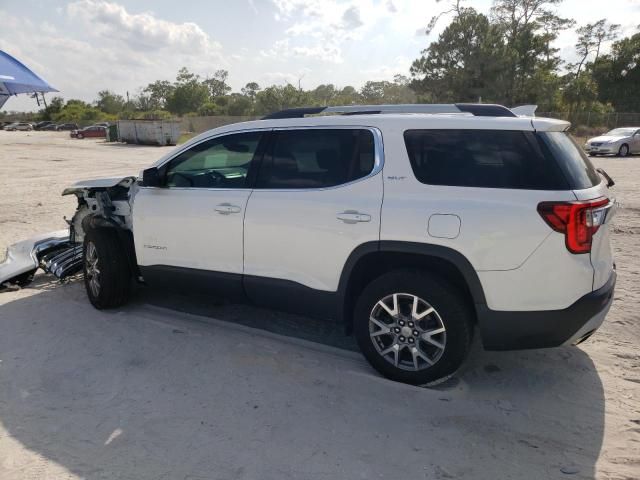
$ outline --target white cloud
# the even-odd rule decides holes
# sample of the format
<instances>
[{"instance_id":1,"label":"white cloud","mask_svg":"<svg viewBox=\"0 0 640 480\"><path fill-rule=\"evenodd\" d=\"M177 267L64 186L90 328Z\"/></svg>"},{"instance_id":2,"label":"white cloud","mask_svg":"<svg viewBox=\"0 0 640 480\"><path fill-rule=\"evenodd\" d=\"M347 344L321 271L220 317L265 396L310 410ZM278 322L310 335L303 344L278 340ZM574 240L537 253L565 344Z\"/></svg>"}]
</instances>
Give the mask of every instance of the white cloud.
<instances>
[{"instance_id":1,"label":"white cloud","mask_svg":"<svg viewBox=\"0 0 640 480\"><path fill-rule=\"evenodd\" d=\"M194 23L178 23L164 20L150 13L131 13L117 3L94 0L82 0L69 4L58 16L58 24L54 24L55 17L37 24L25 17L18 17L0 9L0 16L3 20L3 34L0 40L0 48L17 57L59 90L64 99L79 98L86 101L94 100L99 90L109 88L123 95L128 91L132 94L140 87L159 79L172 80L180 67L186 66L191 70L204 76L220 68L229 68L229 62L240 62L242 57L223 54L221 45ZM9 100L5 108L36 108L35 103L24 96ZM72 25L73 29L64 29L65 23Z\"/></svg>"},{"instance_id":2,"label":"white cloud","mask_svg":"<svg viewBox=\"0 0 640 480\"><path fill-rule=\"evenodd\" d=\"M398 56L389 63L385 64L376 65L362 71L369 77L376 80L387 80L392 81L397 74L408 76L409 69L413 60L405 56Z\"/></svg>"},{"instance_id":3,"label":"white cloud","mask_svg":"<svg viewBox=\"0 0 640 480\"><path fill-rule=\"evenodd\" d=\"M264 50L260 52L262 56L267 57L282 59L293 57L300 57L336 63L343 63L341 51L335 44L315 44L311 46L292 46L289 38L276 41L270 50Z\"/></svg>"},{"instance_id":4,"label":"white cloud","mask_svg":"<svg viewBox=\"0 0 640 480\"><path fill-rule=\"evenodd\" d=\"M152 51L162 49L170 49L183 53L196 52L202 54L211 54L220 52L222 46L213 40L196 23L176 23L160 19L149 13L130 14L122 5L100 0L80 0L67 5L67 12L71 18L80 20L88 27L93 35L101 36L110 41L119 40L131 48L143 51Z\"/></svg>"},{"instance_id":5,"label":"white cloud","mask_svg":"<svg viewBox=\"0 0 640 480\"><path fill-rule=\"evenodd\" d=\"M276 8L275 20L289 25L285 31L286 37L275 42L271 49L265 50L263 54L280 58L295 57L305 57L333 63L342 63L344 59L343 51L345 43L364 38L366 32L374 27L377 21L392 14L395 5L391 3L382 3L371 0L272 0Z\"/></svg>"}]
</instances>

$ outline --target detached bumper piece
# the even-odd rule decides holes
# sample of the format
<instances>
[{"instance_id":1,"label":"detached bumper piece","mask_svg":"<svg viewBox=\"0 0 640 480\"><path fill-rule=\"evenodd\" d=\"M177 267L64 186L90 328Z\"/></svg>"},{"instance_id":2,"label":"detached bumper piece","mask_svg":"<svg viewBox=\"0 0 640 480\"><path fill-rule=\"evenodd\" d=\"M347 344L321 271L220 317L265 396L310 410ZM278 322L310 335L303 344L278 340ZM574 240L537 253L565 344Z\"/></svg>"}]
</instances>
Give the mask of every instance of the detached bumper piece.
<instances>
[{"instance_id":1,"label":"detached bumper piece","mask_svg":"<svg viewBox=\"0 0 640 480\"><path fill-rule=\"evenodd\" d=\"M82 255L83 249L82 245L68 243L55 250L40 257L40 266L46 273L50 273L59 279L63 279L78 272L82 269Z\"/></svg>"},{"instance_id":2,"label":"detached bumper piece","mask_svg":"<svg viewBox=\"0 0 640 480\"><path fill-rule=\"evenodd\" d=\"M70 241L68 230L64 230L34 237L12 245L7 250L6 260L0 264L0 287L10 283L24 286L30 282L38 268L42 268L45 272L49 273L62 280L76 273L82 269L82 245Z\"/></svg>"}]
</instances>

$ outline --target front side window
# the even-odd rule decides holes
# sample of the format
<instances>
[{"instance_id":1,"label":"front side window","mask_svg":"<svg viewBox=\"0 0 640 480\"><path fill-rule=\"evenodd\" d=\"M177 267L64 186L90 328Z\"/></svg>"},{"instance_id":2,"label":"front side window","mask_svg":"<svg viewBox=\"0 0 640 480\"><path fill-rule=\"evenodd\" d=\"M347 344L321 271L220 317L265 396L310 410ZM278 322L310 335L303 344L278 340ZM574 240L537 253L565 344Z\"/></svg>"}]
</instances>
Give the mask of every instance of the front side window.
<instances>
[{"instance_id":1,"label":"front side window","mask_svg":"<svg viewBox=\"0 0 640 480\"><path fill-rule=\"evenodd\" d=\"M562 172L549 156L545 154L532 132L497 130L408 130L404 135L406 147L414 174L419 181L424 184L469 187L546 190L562 190L567 188L567 183Z\"/></svg>"},{"instance_id":2,"label":"front side window","mask_svg":"<svg viewBox=\"0 0 640 480\"><path fill-rule=\"evenodd\" d=\"M195 188L246 188L248 172L262 136L261 132L249 132L228 135L212 139L201 143L185 151L169 162L166 172L166 187Z\"/></svg>"},{"instance_id":3,"label":"front side window","mask_svg":"<svg viewBox=\"0 0 640 480\"><path fill-rule=\"evenodd\" d=\"M280 189L307 189L322 188L340 185L369 175L374 167L374 139L371 131L364 129L308 129L304 130L287 130L277 131L269 154L265 156L258 175L257 188Z\"/></svg>"}]
</instances>

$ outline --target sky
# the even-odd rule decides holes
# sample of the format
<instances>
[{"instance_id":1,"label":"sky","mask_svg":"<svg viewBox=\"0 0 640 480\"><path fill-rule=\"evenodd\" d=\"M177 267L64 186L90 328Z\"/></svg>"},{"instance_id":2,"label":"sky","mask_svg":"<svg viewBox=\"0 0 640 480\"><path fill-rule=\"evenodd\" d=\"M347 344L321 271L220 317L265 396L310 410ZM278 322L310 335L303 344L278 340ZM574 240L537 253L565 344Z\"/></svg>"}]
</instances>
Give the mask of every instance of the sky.
<instances>
[{"instance_id":1,"label":"sky","mask_svg":"<svg viewBox=\"0 0 640 480\"><path fill-rule=\"evenodd\" d=\"M308 89L324 83L360 88L367 80L391 80L395 74L408 75L410 65L450 21L444 16L429 37L425 35L425 28L432 16L447 9L447 2L434 0L92 0L62 1L58 0L0 0L0 49L16 57L56 88L65 99L76 98L92 102L100 90L109 89L123 95L134 95L147 84L158 79L173 80L182 65L204 77L220 69L229 70L229 82L236 92L249 81L256 81L262 86L291 83ZM584 24L603 18L622 25L624 35L632 34L640 22L640 0L564 0L557 10L560 15ZM569 61L575 60L573 32L564 32L556 42L563 58ZM36 101L24 95L9 99L3 110L37 110ZM464 4L488 14L493 0L467 0Z\"/></svg>"}]
</instances>

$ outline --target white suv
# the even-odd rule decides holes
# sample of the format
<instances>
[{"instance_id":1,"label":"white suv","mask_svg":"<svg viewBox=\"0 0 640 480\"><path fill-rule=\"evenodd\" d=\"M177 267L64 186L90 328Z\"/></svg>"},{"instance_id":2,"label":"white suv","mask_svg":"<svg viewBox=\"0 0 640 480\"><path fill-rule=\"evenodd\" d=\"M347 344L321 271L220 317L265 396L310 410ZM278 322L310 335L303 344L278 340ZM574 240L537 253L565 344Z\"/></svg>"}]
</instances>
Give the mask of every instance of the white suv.
<instances>
[{"instance_id":1,"label":"white suv","mask_svg":"<svg viewBox=\"0 0 640 480\"><path fill-rule=\"evenodd\" d=\"M567 134L567 121L519 116L499 105L446 105L353 106L286 110L257 121L229 125L206 132L181 146L135 178L82 182L64 191L78 196L79 207L71 223L71 238L61 249L39 248L44 268L62 276L83 264L87 296L96 308L118 307L127 300L134 280L153 286L201 292L299 313L341 320L353 332L366 359L383 375L402 382L425 384L451 375L466 358L476 326L486 349L512 349L550 347L581 342L600 326L611 304L616 276L609 243L609 225L612 214L611 179L603 179Z\"/></svg>"}]
</instances>

